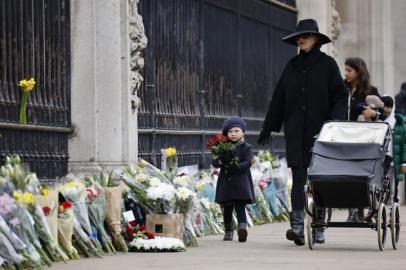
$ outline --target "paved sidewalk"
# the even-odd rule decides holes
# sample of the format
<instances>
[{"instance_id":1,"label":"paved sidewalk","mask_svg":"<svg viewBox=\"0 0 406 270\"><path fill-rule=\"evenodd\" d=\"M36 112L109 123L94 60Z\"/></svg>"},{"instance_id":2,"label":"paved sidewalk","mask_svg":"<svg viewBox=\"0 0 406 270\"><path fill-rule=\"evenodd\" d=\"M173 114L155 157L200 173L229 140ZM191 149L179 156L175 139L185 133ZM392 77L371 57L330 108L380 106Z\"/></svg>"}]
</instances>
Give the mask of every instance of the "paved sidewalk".
<instances>
[{"instance_id":1,"label":"paved sidewalk","mask_svg":"<svg viewBox=\"0 0 406 270\"><path fill-rule=\"evenodd\" d=\"M106 256L102 259L94 258L71 261L66 264L58 263L49 269L56 270L63 270L67 269L84 270L95 269L99 270L116 269L124 270L137 269L161 269L168 270L175 269L222 270L231 269L235 270L264 269L292 269L296 270L309 269L326 269L330 270L343 269L371 270L375 269L384 270L400 270L406 268L406 204L401 209L401 220L404 225L401 229L400 247L397 251L392 249L389 230L385 251L380 252L378 248L377 233L371 229L347 228L329 228L326 232L326 243L322 245L317 245L315 250L309 250L307 245L299 248L292 243L285 240L285 232L288 227L288 222L256 226L250 229L247 243L231 242L222 242L222 236L212 236L199 239L199 248L189 248L186 252L178 253L134 253ZM345 221L346 211L334 211L332 220L339 221Z\"/></svg>"}]
</instances>

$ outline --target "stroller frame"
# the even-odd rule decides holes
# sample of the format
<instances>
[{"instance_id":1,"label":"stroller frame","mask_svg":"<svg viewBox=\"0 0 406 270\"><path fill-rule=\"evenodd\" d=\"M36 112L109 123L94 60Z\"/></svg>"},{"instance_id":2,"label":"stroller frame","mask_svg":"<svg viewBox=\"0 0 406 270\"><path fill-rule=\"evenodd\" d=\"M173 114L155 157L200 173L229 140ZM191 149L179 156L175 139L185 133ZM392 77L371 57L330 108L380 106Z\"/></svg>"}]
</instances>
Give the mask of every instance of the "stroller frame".
<instances>
[{"instance_id":1,"label":"stroller frame","mask_svg":"<svg viewBox=\"0 0 406 270\"><path fill-rule=\"evenodd\" d=\"M392 133L388 124L383 122L328 121L324 123L320 133L317 138L313 148L312 161L309 168L308 181L306 188L305 210L307 218L306 225L307 242L310 250L314 249L314 241L317 231L312 229L319 228L339 227L358 228L369 228L377 231L377 237L379 250L383 251L386 243L387 230L390 229L393 249L397 249L400 235L400 225L399 204L392 201L394 179L383 169L385 156L387 152ZM366 222L331 222L332 208L370 208ZM351 142L351 139L333 134L341 134L351 133L358 128L363 129L363 135L368 137L368 130L375 131L381 135L372 134L374 139L370 142ZM346 151L346 148L367 149L372 155L364 157L351 151ZM356 190L348 197L341 197L346 188L344 185L348 185ZM350 172L336 173L340 170L334 168L336 165L345 169L345 165L350 165ZM364 167L365 171L361 173L357 171L358 164ZM373 160L370 162L364 162L363 158ZM345 155L349 154L348 160Z\"/></svg>"}]
</instances>

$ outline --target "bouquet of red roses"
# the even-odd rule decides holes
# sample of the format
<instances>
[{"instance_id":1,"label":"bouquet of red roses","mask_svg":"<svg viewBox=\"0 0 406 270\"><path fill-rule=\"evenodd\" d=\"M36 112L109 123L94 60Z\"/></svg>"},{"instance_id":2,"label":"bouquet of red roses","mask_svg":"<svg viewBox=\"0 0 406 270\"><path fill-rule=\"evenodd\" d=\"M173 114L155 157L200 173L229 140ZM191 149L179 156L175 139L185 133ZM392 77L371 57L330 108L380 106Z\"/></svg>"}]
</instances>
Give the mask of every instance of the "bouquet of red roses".
<instances>
[{"instance_id":1,"label":"bouquet of red roses","mask_svg":"<svg viewBox=\"0 0 406 270\"><path fill-rule=\"evenodd\" d=\"M144 239L155 239L155 234L151 232L146 231L145 226L138 224L135 220L128 222L128 223L122 233L125 240L128 243L132 242L135 239L141 238Z\"/></svg>"},{"instance_id":2,"label":"bouquet of red roses","mask_svg":"<svg viewBox=\"0 0 406 270\"><path fill-rule=\"evenodd\" d=\"M214 134L207 144L207 147L215 157L218 157L221 161L221 163L224 167L226 174L232 174L239 169L237 165L239 161L236 155L236 148L238 144L232 143L226 136L219 134Z\"/></svg>"},{"instance_id":3,"label":"bouquet of red roses","mask_svg":"<svg viewBox=\"0 0 406 270\"><path fill-rule=\"evenodd\" d=\"M208 140L207 145L207 147L211 152L213 155L217 157L224 153L231 152L234 150L235 146L227 137L221 134L215 134Z\"/></svg>"}]
</instances>

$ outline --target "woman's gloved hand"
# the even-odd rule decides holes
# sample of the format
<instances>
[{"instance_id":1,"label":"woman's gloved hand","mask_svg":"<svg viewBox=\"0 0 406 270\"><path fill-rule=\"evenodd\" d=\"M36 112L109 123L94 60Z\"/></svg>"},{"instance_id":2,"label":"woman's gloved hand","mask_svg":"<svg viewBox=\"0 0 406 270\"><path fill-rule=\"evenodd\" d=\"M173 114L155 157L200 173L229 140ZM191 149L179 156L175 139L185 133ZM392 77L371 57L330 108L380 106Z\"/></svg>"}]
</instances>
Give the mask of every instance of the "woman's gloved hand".
<instances>
[{"instance_id":1,"label":"woman's gloved hand","mask_svg":"<svg viewBox=\"0 0 406 270\"><path fill-rule=\"evenodd\" d=\"M258 145L262 145L271 144L272 140L271 133L271 131L264 129L262 129L260 133L259 137L257 141Z\"/></svg>"}]
</instances>

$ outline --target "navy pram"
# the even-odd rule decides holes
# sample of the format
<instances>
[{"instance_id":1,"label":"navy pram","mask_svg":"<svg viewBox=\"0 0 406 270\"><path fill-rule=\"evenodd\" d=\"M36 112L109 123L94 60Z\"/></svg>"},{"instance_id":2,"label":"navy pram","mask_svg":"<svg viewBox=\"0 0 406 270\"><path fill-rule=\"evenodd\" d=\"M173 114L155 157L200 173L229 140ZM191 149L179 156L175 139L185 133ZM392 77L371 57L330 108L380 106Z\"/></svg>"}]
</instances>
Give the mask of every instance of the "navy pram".
<instances>
[{"instance_id":1,"label":"navy pram","mask_svg":"<svg viewBox=\"0 0 406 270\"><path fill-rule=\"evenodd\" d=\"M312 158L308 174L308 198L306 206L308 217L307 227L309 248L313 249L313 241L312 228L345 227L371 228L378 231L378 243L380 250L384 249L387 227L391 228L392 236L392 245L396 249L399 238L400 225L399 220L399 205L390 202L392 178L386 175L385 160L391 136L391 131L388 124L384 122L364 122L330 121L324 124L314 145ZM331 208L370 208L373 215L371 222L330 222ZM392 210L389 225L387 221L387 215L386 206L389 202Z\"/></svg>"}]
</instances>

